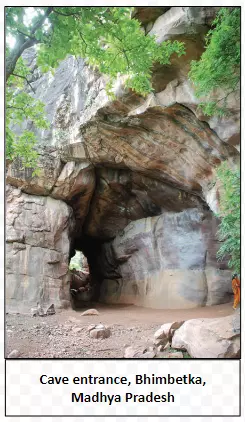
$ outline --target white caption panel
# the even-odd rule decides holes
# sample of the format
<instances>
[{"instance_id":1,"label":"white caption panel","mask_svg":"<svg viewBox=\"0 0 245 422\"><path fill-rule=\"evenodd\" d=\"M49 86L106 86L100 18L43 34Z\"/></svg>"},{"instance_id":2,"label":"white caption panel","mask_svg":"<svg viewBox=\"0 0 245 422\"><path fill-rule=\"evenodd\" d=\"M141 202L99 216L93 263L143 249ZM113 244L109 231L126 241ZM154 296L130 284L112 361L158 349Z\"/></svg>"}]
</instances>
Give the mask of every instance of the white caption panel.
<instances>
[{"instance_id":1,"label":"white caption panel","mask_svg":"<svg viewBox=\"0 0 245 422\"><path fill-rule=\"evenodd\" d=\"M129 416L151 415L162 416L166 415L235 416L239 416L239 361L227 360L218 361L214 360L173 360L168 361L160 360L95 360L79 361L65 360L61 361L55 360L6 360L6 416L68 415ZM113 384L101 384L105 377L113 377ZM39 379L43 374L42 383Z\"/></svg>"}]
</instances>

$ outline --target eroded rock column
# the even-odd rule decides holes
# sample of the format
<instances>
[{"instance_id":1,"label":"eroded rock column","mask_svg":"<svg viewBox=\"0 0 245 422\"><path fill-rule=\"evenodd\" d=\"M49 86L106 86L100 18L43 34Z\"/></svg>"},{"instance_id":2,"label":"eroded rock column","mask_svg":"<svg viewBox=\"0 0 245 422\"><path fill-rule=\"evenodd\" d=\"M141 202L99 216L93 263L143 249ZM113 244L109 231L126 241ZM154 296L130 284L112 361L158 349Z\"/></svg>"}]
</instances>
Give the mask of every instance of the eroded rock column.
<instances>
[{"instance_id":1,"label":"eroded rock column","mask_svg":"<svg viewBox=\"0 0 245 422\"><path fill-rule=\"evenodd\" d=\"M38 302L47 306L52 303L57 307L63 307L69 305L69 254L71 235L74 224L73 211L68 205L61 201L49 197L30 195L26 194L15 188L7 185L6 234L6 306L12 311L25 311Z\"/></svg>"}]
</instances>

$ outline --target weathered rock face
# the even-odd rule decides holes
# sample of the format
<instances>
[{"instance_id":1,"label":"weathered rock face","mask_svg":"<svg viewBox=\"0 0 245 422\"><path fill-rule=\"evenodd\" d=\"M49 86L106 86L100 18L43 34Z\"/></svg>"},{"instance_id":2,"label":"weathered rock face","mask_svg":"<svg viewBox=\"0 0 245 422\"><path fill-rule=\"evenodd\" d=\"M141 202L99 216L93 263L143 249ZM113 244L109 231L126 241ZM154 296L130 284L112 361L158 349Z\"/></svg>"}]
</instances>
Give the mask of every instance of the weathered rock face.
<instances>
[{"instance_id":1,"label":"weathered rock face","mask_svg":"<svg viewBox=\"0 0 245 422\"><path fill-rule=\"evenodd\" d=\"M198 60L204 50L204 38L216 14L220 7L172 7L163 14L159 16L152 26L149 33L156 36L156 38L159 43L170 39L174 39L185 43L186 51L186 55L179 58L174 57L171 62L171 66L159 66L153 77L156 91L155 101L162 106L169 106L176 103L182 104L192 110L200 120L204 120L208 122L211 129L218 135L221 140L234 146L239 150L240 136L240 104L239 91L230 94L226 105L229 110L229 117L222 118L218 117L209 118L203 115L197 107L200 101L195 97L194 90L188 78L188 74L191 60ZM212 94L213 99L220 100L226 95L222 90L218 90ZM164 77L160 76L164 74Z\"/></svg>"},{"instance_id":2,"label":"weathered rock face","mask_svg":"<svg viewBox=\"0 0 245 422\"><path fill-rule=\"evenodd\" d=\"M118 233L131 221L137 220L145 217L158 215L165 210L171 211L179 211L187 208L191 208L201 204L201 200L196 196L186 192L181 191L173 186L167 184L134 171L108 168L97 168L96 173L97 181L95 193L91 202L89 214L86 220L84 230L87 235L99 238L103 240L113 238Z\"/></svg>"},{"instance_id":3,"label":"weathered rock face","mask_svg":"<svg viewBox=\"0 0 245 422\"><path fill-rule=\"evenodd\" d=\"M42 149L40 147L39 152L38 169L39 173L38 177L32 177L33 169L29 168L24 168L19 160L17 160L8 166L7 179L7 183L14 186L19 188L25 192L36 195L49 195L53 187L55 182L61 171L62 165L57 149L51 147L47 147Z\"/></svg>"},{"instance_id":4,"label":"weathered rock face","mask_svg":"<svg viewBox=\"0 0 245 422\"><path fill-rule=\"evenodd\" d=\"M106 122L102 116L83 127L82 131L84 140L90 160L97 165L105 163L109 166L121 168L128 168L134 171L138 171L149 177L165 181L186 190L202 194L202 187L206 185L212 174L212 169L230 156L236 155L234 148L226 145L216 136L204 122L200 122L191 111L180 105L174 105L166 108L154 107L141 114L124 118L116 114L112 115L106 114Z\"/></svg>"},{"instance_id":5,"label":"weathered rock face","mask_svg":"<svg viewBox=\"0 0 245 422\"><path fill-rule=\"evenodd\" d=\"M69 276L68 272L70 236L74 223L72 209L63 202L47 197L30 195L23 193L18 189L7 186L7 217L6 222L7 226L6 267L6 298L7 308L22 311L39 302L44 305L54 304L61 308L69 298Z\"/></svg>"},{"instance_id":6,"label":"weathered rock face","mask_svg":"<svg viewBox=\"0 0 245 422\"><path fill-rule=\"evenodd\" d=\"M216 253L219 246L215 238L217 223L208 208L217 213L219 206L219 188L213 181L217 166L227 158L233 165L238 159L237 144L239 140L239 97L229 97L228 105L230 112L229 118L206 118L198 108L199 101L195 96L188 75L191 60L198 60L204 50L204 37L218 8L214 7L166 7L148 8L140 7L135 11L146 32L156 36L158 41L173 39L185 41L186 55L173 57L170 65L154 67L153 78L154 93L144 98L125 89L120 79L114 88L117 99L112 102L105 92L106 79L93 71L80 59L69 57L61 63L54 75L41 73L36 65L35 53L31 48L23 53L32 73L32 85L36 92L35 96L45 103L50 126L48 130L38 131L40 158L38 176L32 177L32 170L23 170L20 162L10 163L6 182L19 189L9 188L8 251L8 266L7 293L12 302L45 300L53 295L45 292L50 288L55 297L52 301L56 304L66 293L68 255L76 249L83 250L88 260L100 300L121 303L127 302L161 308L191 307L222 303L230 299L230 273L225 262L217 264ZM222 92L216 92L216 98L221 98Z\"/></svg>"},{"instance_id":7,"label":"weathered rock face","mask_svg":"<svg viewBox=\"0 0 245 422\"><path fill-rule=\"evenodd\" d=\"M233 316L228 316L223 318L209 319L196 319L187 321L177 330L175 332L172 339L172 347L174 348L187 350L191 357L198 358L240 358L240 337L239 333L234 332L233 325Z\"/></svg>"},{"instance_id":8,"label":"weathered rock face","mask_svg":"<svg viewBox=\"0 0 245 422\"><path fill-rule=\"evenodd\" d=\"M100 261L103 280L101 288L101 300L114 303L133 303L138 305L156 308L188 308L215 304L225 302L230 299L231 290L230 283L230 272L221 268L227 268L224 262L220 268L216 261L217 243L214 235L216 231L217 223L210 213L205 214L197 209L193 208L178 213L166 212L157 217L138 220L129 224L112 242L104 244ZM114 278L112 270L114 268Z\"/></svg>"}]
</instances>

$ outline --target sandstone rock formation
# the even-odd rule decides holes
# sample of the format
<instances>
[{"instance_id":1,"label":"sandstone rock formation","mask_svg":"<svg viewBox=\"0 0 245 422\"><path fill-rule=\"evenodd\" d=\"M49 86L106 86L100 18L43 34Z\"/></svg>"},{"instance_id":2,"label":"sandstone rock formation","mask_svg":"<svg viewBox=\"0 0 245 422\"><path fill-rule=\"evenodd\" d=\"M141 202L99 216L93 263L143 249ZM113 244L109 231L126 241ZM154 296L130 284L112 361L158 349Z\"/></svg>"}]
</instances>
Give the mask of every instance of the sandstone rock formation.
<instances>
[{"instance_id":1,"label":"sandstone rock formation","mask_svg":"<svg viewBox=\"0 0 245 422\"><path fill-rule=\"evenodd\" d=\"M172 348L181 349L187 350L191 357L198 358L240 358L240 336L238 333L234 333L233 326L233 316L228 316L223 318L209 319L196 319L187 321L177 330L175 332L172 339Z\"/></svg>"},{"instance_id":2,"label":"sandstone rock formation","mask_svg":"<svg viewBox=\"0 0 245 422\"><path fill-rule=\"evenodd\" d=\"M71 208L63 202L52 198L25 194L18 189L7 185L6 227L7 231L6 242L6 274L7 278L6 291L6 299L7 309L23 311L32 304L39 302L46 306L53 304L57 307L62 307L64 301L69 300L69 275L68 270L70 237L74 222Z\"/></svg>"},{"instance_id":3,"label":"sandstone rock formation","mask_svg":"<svg viewBox=\"0 0 245 422\"><path fill-rule=\"evenodd\" d=\"M7 231L7 298L18 310L25 302L32 306L39 300L58 306L62 300L69 300L68 289L69 276L68 263L75 249L82 250L88 259L96 298L107 302L136 304L163 308L192 307L222 303L230 300L230 275L226 261L217 263L216 253L219 246L216 239L217 221L210 210L217 212L219 205L218 187L213 183L217 166L226 159L235 165L239 156L236 148L239 140L239 97L229 98L230 118L206 118L197 107L199 103L188 78L190 61L200 58L204 48L204 37L218 8L214 7L166 7L148 8L140 7L135 11L146 32L156 35L157 40L177 39L186 42L186 56L173 57L171 65L155 65L153 73L154 93L144 98L124 88L123 79L119 79L114 88L116 100L109 99L105 89L106 79L87 66L83 60L70 57L61 62L54 75L41 73L36 64L35 52L32 48L24 52L23 57L29 64L34 95L45 103L50 129L37 132L40 155L38 176L32 177L32 170L23 170L20 162L9 163L7 177L8 188ZM218 98L223 93L214 93Z\"/></svg>"},{"instance_id":4,"label":"sandstone rock formation","mask_svg":"<svg viewBox=\"0 0 245 422\"><path fill-rule=\"evenodd\" d=\"M100 264L103 280L101 290L101 300L116 303L134 303L138 305L159 308L185 308L208 305L212 305L228 301L231 297L232 292L230 282L230 271L223 270L225 263L217 263L216 256L218 246L215 236L217 225L217 220L208 213L204 214L197 209L193 208L178 213L174 212L166 212L157 217L138 220L129 224L112 242L105 243L102 250ZM114 268L114 277L110 276Z\"/></svg>"},{"instance_id":5,"label":"sandstone rock formation","mask_svg":"<svg viewBox=\"0 0 245 422\"><path fill-rule=\"evenodd\" d=\"M171 344L172 342L172 338L174 334L175 331L180 328L184 321L180 321L182 322L167 323L161 326L154 334L154 344L160 345L164 347L169 343Z\"/></svg>"},{"instance_id":6,"label":"sandstone rock formation","mask_svg":"<svg viewBox=\"0 0 245 422\"><path fill-rule=\"evenodd\" d=\"M143 306L158 308L185 308L215 304L225 302L230 299L232 291L230 284L230 271L221 270L216 260L217 244L214 234L216 233L217 223L209 213L205 214L193 208L178 213L174 212L165 212L159 216L135 221L131 223L110 243L106 243L103 247L100 267L104 270L101 292L101 300L116 303L132 303ZM110 275L113 265L116 271L113 279ZM107 264L103 268L102 263Z\"/></svg>"}]
</instances>

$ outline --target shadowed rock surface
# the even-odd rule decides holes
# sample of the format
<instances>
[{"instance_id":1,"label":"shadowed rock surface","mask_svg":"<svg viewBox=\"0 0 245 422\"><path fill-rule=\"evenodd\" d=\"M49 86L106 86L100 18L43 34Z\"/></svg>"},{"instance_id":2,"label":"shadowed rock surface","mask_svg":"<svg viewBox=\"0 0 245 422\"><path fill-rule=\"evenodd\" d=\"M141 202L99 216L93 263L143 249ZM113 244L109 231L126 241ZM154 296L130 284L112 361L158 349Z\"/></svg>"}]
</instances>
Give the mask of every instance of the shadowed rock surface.
<instances>
[{"instance_id":1,"label":"shadowed rock surface","mask_svg":"<svg viewBox=\"0 0 245 422\"><path fill-rule=\"evenodd\" d=\"M99 258L98 265L102 270L101 300L116 303L132 303L142 306L157 308L166 308L179 309L223 303L231 299L230 271L225 270L226 266L224 262L220 265L216 260L216 253L219 246L215 238L217 223L216 219L209 213L204 213L197 209L192 208L181 212L165 212L159 216L135 221L131 223L111 242L104 244ZM114 271L114 278L110 277Z\"/></svg>"}]
</instances>

